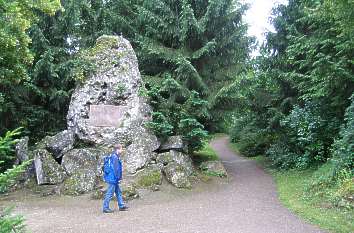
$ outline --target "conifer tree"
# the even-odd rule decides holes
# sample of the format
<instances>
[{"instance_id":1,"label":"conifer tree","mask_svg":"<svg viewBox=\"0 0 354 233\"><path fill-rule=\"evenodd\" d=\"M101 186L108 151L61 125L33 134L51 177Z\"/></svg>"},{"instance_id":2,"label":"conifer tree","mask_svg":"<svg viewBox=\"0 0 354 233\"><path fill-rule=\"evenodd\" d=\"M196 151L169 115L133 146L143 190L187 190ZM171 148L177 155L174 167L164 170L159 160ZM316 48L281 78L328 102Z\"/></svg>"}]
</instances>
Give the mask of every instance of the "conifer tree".
<instances>
[{"instance_id":1,"label":"conifer tree","mask_svg":"<svg viewBox=\"0 0 354 233\"><path fill-rule=\"evenodd\" d=\"M185 0L179 1L153 0L151 1L136 1L131 5L122 3L110 2L110 9L119 9L123 14L115 18L110 14L112 20L108 20L122 26L122 21L127 26L119 28L120 32L112 28L114 33L126 35L133 43L138 55L140 68L149 89L157 85L159 90L170 88L161 86L164 83L170 85L169 79L179 88L171 93L165 93L155 106L155 110L166 116L166 120L176 129L178 124L173 122L176 114L171 119L168 112L176 108L177 104L184 104L196 91L199 98L209 101L206 105L212 102L215 95L224 85L231 82L239 74L245 72L247 65L248 54L250 50L252 39L246 36L247 27L241 19L247 7L238 1L231 0L199 1ZM204 113L193 119L210 129L211 125L215 125L216 119L220 114L213 114L218 108L212 109L204 111ZM168 99L168 104L163 104Z\"/></svg>"},{"instance_id":2,"label":"conifer tree","mask_svg":"<svg viewBox=\"0 0 354 233\"><path fill-rule=\"evenodd\" d=\"M272 21L276 31L268 33L266 43L263 48L262 55L257 59L255 71L246 77L242 77L231 85L223 88L217 97L216 103L227 105L232 109L236 109L233 139L240 143L241 151L250 156L255 156L261 154L267 154L276 166L282 168L304 168L317 164L322 164L332 157L331 149L334 141L339 135L340 129L344 122L345 111L350 104L350 97L354 91L353 68L353 39L350 35L347 22L348 16L347 11L337 13L336 9L342 5L329 4L336 1L292 0L286 5L281 5L275 9Z\"/></svg>"},{"instance_id":3,"label":"conifer tree","mask_svg":"<svg viewBox=\"0 0 354 233\"><path fill-rule=\"evenodd\" d=\"M37 18L35 12L43 12L43 14L53 15L56 11L60 9L60 0L32 1L34 0L12 1L6 0L0 2L0 132L6 132L8 129L17 127L23 123L22 121L26 119L26 109L29 105L29 93L33 88L32 81L27 68L33 63L33 54L29 48L31 40L27 32L31 25L36 22Z\"/></svg>"},{"instance_id":4,"label":"conifer tree","mask_svg":"<svg viewBox=\"0 0 354 233\"><path fill-rule=\"evenodd\" d=\"M76 55L79 50L92 46L96 39L104 34L122 35L131 41L139 60L139 67L146 83L147 92L153 100L154 94L150 91L154 90L159 97L153 105L156 113L164 115L164 126L170 125L172 129L169 134L175 134L185 132L182 128L192 124L202 133L206 125L209 129L218 114L214 114L217 108L211 110L210 103L222 86L232 81L234 77L246 70L248 54L252 40L246 36L247 26L241 21L246 7L236 0L195 1L191 0L176 1L158 0L130 0L114 1L92 0L62 1L64 11L57 12L54 16L49 16L39 11L34 11L38 21L28 30L33 42L30 48L34 56L32 65L28 71L31 81L26 83L20 91L25 94L14 105L14 111L22 111L21 116L11 117L7 109L9 122L3 125L5 130L20 125L30 131L31 135L38 138L45 135L48 128L53 132L65 127L65 116L71 91L76 79L83 77L86 64ZM191 110L197 106L203 110L197 115ZM183 113L178 108L185 109ZM176 86L170 88L171 83Z\"/></svg>"}]
</instances>

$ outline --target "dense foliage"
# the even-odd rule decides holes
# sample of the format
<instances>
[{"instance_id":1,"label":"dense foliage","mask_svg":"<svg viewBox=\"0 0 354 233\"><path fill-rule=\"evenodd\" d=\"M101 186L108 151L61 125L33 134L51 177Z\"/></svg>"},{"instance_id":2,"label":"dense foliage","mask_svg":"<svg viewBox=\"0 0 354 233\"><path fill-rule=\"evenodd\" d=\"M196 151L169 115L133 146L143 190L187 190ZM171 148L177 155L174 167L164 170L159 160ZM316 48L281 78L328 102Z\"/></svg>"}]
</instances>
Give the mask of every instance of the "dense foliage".
<instances>
[{"instance_id":1,"label":"dense foliage","mask_svg":"<svg viewBox=\"0 0 354 233\"><path fill-rule=\"evenodd\" d=\"M26 111L30 103L30 92L36 88L29 74L29 67L33 60L33 55L29 49L29 45L31 40L27 32L30 27L36 20L35 12L39 11L48 14L52 14L60 8L60 0L35 1L29 0L22 0L20 1L0 1L0 133L16 125L27 125L22 121L26 120ZM15 180L24 170L30 161L11 167L14 161L14 157L12 152L14 143L16 142L14 138L19 135L20 129L7 132L4 137L0 137L0 193L5 192L13 184ZM0 233L15 232L24 232L23 218L20 216L16 216L11 213L11 207L0 211Z\"/></svg>"},{"instance_id":2,"label":"dense foliage","mask_svg":"<svg viewBox=\"0 0 354 233\"><path fill-rule=\"evenodd\" d=\"M323 164L329 160L336 164L333 175L337 174L342 170L352 171L353 165L352 109L350 99L354 90L354 42L348 21L353 22L352 10L344 10L354 8L353 2L343 1L290 0L288 5L281 5L275 9L272 21L276 31L267 33L267 40L262 49L262 55L256 59L253 72L246 76L240 76L239 80L226 87L219 93L216 104L224 104L234 111L234 125L232 129L232 140L238 143L240 151L249 156L264 154L268 156L276 167L285 169L294 168L307 168L311 166ZM339 7L343 7L343 11L338 11Z\"/></svg>"},{"instance_id":3,"label":"dense foliage","mask_svg":"<svg viewBox=\"0 0 354 233\"><path fill-rule=\"evenodd\" d=\"M210 104L216 94L223 85L232 81L236 75L245 71L247 67L247 60L252 40L246 36L247 27L242 21L242 16L247 7L234 0L202 1L167 1L163 0L145 1L140 0L106 1L71 0L62 2L63 9L52 16L32 8L32 16L39 20L27 31L32 41L30 46L32 66L26 65L25 71L27 79L14 89L4 87L9 93L8 99L3 102L12 105L1 112L2 116L1 132L19 126L24 126L32 141L65 127L65 117L71 93L76 80L80 80L85 75L86 63L77 55L79 50L92 46L96 38L104 34L122 35L131 41L139 59L139 67L146 83L145 88L154 108L154 119L150 126L162 137L175 134L182 134L186 141L190 142L190 150L197 149L206 135L206 130L214 128L223 117L222 111L216 106L210 109Z\"/></svg>"},{"instance_id":4,"label":"dense foliage","mask_svg":"<svg viewBox=\"0 0 354 233\"><path fill-rule=\"evenodd\" d=\"M185 140L189 142L190 150L198 149L201 145L201 141L206 135L206 129L212 129L223 117L218 108L210 109L209 104L222 86L234 79L235 75L244 72L247 66L248 54L252 40L246 36L247 27L242 21L242 16L246 8L237 1L231 0L205 1L174 1L158 0L150 1L126 0L124 1L96 1L89 3L85 1L73 1L64 5L65 10L72 12L68 19L75 13L80 20L75 20L77 29L71 33L70 38L82 47L86 47L92 45L96 38L104 33L109 34L122 35L131 41L138 57L140 69L145 81L144 94L149 97L154 109L153 120L149 125L161 137L177 134L182 134Z\"/></svg>"},{"instance_id":5,"label":"dense foliage","mask_svg":"<svg viewBox=\"0 0 354 233\"><path fill-rule=\"evenodd\" d=\"M16 141L14 138L20 134L20 129L15 129L17 130L7 132L5 136L0 138L0 194L6 192L11 185L13 185L16 179L25 169L31 161L28 161L16 166L9 168L14 161L14 157L13 148ZM14 216L11 212L12 208L8 208L4 209L0 209L0 233L17 232L24 232L24 228L23 219L21 216Z\"/></svg>"},{"instance_id":6,"label":"dense foliage","mask_svg":"<svg viewBox=\"0 0 354 233\"><path fill-rule=\"evenodd\" d=\"M14 216L11 214L12 209L11 208L7 208L0 212L0 233L11 233L16 232L20 233L22 232L26 232L24 228L25 228L24 221L23 217L18 215Z\"/></svg>"},{"instance_id":7,"label":"dense foliage","mask_svg":"<svg viewBox=\"0 0 354 233\"><path fill-rule=\"evenodd\" d=\"M206 135L205 128L212 129L221 118L219 114L213 114L218 108L210 109L209 104L222 86L234 79L235 75L245 71L251 40L245 35L247 28L241 21L245 7L234 1L145 1L136 5L137 25L138 29L133 39L137 49L141 68L144 75L147 90L155 111L152 125L154 129L159 128L159 135L164 136L175 134L182 134L190 146L190 150L200 149L202 140Z\"/></svg>"},{"instance_id":8,"label":"dense foliage","mask_svg":"<svg viewBox=\"0 0 354 233\"><path fill-rule=\"evenodd\" d=\"M35 12L42 12L45 14L52 14L60 8L60 0L37 1L26 0L24 1L1 1L0 4L0 132L3 133L10 129L15 128L21 125L26 127L31 124L31 120L35 119L30 115L36 113L35 108L32 103L33 94L37 93L37 87L29 74L29 68L32 63L35 55L30 51L29 47L31 40L27 32L30 27L37 19Z\"/></svg>"}]
</instances>

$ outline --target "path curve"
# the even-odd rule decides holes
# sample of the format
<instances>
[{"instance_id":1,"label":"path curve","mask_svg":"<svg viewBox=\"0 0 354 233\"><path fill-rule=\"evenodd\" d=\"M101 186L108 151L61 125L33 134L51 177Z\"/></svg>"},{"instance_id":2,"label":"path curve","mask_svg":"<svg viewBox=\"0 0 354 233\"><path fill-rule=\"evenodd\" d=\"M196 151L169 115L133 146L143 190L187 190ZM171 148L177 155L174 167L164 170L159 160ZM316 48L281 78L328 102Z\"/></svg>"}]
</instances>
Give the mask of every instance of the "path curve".
<instances>
[{"instance_id":1,"label":"path curve","mask_svg":"<svg viewBox=\"0 0 354 233\"><path fill-rule=\"evenodd\" d=\"M82 232L88 233L109 232L141 233L139 232L160 233L313 233L323 232L318 228L304 222L280 204L278 199L275 185L271 177L262 170L255 162L236 155L228 148L227 137L212 140L211 145L220 156L230 176L229 182L217 182L204 189L189 191L182 191L158 192L146 196L141 200L130 202L130 210L126 212L116 212L112 214L101 214L101 201L93 201L86 198L76 198L60 197L56 199L38 199L34 201L25 195L22 200L16 200L17 211L23 214L27 220L26 223L30 231L38 233L45 232L66 233L73 232L77 233Z\"/></svg>"}]
</instances>

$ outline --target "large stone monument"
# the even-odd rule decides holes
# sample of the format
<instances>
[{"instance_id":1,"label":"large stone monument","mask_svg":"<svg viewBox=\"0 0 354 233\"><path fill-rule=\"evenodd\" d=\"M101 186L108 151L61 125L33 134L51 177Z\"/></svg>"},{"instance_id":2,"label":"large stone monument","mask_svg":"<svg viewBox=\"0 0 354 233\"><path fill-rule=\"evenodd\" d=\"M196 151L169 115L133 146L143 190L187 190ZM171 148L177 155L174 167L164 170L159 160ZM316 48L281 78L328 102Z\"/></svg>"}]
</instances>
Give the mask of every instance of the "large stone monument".
<instances>
[{"instance_id":1,"label":"large stone monument","mask_svg":"<svg viewBox=\"0 0 354 233\"><path fill-rule=\"evenodd\" d=\"M144 187L149 182L159 186L161 182L161 175L165 174L168 181L177 187L188 188L190 184L188 178L192 173L193 167L189 156L183 153L184 147L181 137L173 137L161 146L157 137L146 127L146 123L151 120L151 114L152 110L145 98L138 94L142 84L136 56L129 42L122 37L114 36L103 36L98 38L95 47L85 52L84 56L95 66L95 72L87 77L77 86L72 95L67 117L67 123L68 129L53 136L47 137L37 144L37 149L33 151L37 180L39 184L60 184L64 193L71 194L81 194L95 189L101 179L102 157L112 149L112 145L120 142L126 149L122 156L125 179L130 182L130 186L136 186L142 183Z\"/></svg>"}]
</instances>

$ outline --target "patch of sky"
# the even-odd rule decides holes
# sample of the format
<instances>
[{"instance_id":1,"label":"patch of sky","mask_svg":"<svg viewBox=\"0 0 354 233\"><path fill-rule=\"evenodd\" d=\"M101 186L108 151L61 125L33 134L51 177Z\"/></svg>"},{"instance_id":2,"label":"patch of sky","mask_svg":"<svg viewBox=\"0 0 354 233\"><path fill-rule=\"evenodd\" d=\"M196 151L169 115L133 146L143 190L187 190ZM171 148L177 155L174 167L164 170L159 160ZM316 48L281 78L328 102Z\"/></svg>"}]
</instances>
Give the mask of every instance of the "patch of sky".
<instances>
[{"instance_id":1,"label":"patch of sky","mask_svg":"<svg viewBox=\"0 0 354 233\"><path fill-rule=\"evenodd\" d=\"M265 34L270 31L273 32L274 28L270 22L271 13L273 8L280 4L287 4L288 0L244 0L241 2L249 4L249 8L244 18L245 22L249 25L248 34L256 38L258 44L255 48L251 55L254 57L259 55L259 48L265 40Z\"/></svg>"}]
</instances>

